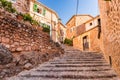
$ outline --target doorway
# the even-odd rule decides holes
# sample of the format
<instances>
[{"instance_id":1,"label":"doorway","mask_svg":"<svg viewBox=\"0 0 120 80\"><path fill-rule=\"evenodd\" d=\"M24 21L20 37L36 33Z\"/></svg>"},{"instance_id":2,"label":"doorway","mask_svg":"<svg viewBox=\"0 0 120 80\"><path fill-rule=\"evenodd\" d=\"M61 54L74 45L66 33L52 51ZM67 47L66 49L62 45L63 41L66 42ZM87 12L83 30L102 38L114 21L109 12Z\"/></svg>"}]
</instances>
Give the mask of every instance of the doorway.
<instances>
[{"instance_id":1,"label":"doorway","mask_svg":"<svg viewBox=\"0 0 120 80\"><path fill-rule=\"evenodd\" d=\"M89 45L88 36L84 36L83 39L83 49L84 51L88 51L89 49Z\"/></svg>"}]
</instances>

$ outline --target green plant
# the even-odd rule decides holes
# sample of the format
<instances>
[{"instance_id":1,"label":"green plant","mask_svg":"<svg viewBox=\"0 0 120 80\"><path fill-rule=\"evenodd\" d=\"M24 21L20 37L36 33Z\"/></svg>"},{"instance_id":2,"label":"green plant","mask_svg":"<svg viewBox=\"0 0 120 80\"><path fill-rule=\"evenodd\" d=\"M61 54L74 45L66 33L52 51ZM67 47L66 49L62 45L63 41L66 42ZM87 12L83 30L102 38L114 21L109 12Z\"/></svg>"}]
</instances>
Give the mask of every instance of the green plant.
<instances>
[{"instance_id":1,"label":"green plant","mask_svg":"<svg viewBox=\"0 0 120 80\"><path fill-rule=\"evenodd\" d=\"M39 22L35 20L34 21L30 14L22 14L23 16L24 21L28 21L32 24L37 25L39 25Z\"/></svg>"},{"instance_id":2,"label":"green plant","mask_svg":"<svg viewBox=\"0 0 120 80\"><path fill-rule=\"evenodd\" d=\"M41 25L43 29L41 29L45 32L50 33L50 26L44 23L41 23Z\"/></svg>"},{"instance_id":3,"label":"green plant","mask_svg":"<svg viewBox=\"0 0 120 80\"><path fill-rule=\"evenodd\" d=\"M12 3L5 0L0 0L0 7L2 7L9 12L14 13L16 12L15 8L12 7Z\"/></svg>"},{"instance_id":4,"label":"green plant","mask_svg":"<svg viewBox=\"0 0 120 80\"><path fill-rule=\"evenodd\" d=\"M38 25L39 25L39 22L35 21L37 20L33 20L32 19L31 24Z\"/></svg>"},{"instance_id":5,"label":"green plant","mask_svg":"<svg viewBox=\"0 0 120 80\"><path fill-rule=\"evenodd\" d=\"M23 14L20 12L21 13L17 12L17 15L19 15L23 17Z\"/></svg>"},{"instance_id":6,"label":"green plant","mask_svg":"<svg viewBox=\"0 0 120 80\"><path fill-rule=\"evenodd\" d=\"M69 39L65 38L64 43L64 44L68 44L69 46L73 46L73 39Z\"/></svg>"},{"instance_id":7,"label":"green plant","mask_svg":"<svg viewBox=\"0 0 120 80\"><path fill-rule=\"evenodd\" d=\"M49 33L50 33L50 29L46 27L43 27L43 31Z\"/></svg>"},{"instance_id":8,"label":"green plant","mask_svg":"<svg viewBox=\"0 0 120 80\"><path fill-rule=\"evenodd\" d=\"M13 13L17 12L15 8L11 8L10 12Z\"/></svg>"},{"instance_id":9,"label":"green plant","mask_svg":"<svg viewBox=\"0 0 120 80\"><path fill-rule=\"evenodd\" d=\"M7 6L8 2L9 1L4 0L0 0L1 6L5 8Z\"/></svg>"},{"instance_id":10,"label":"green plant","mask_svg":"<svg viewBox=\"0 0 120 80\"><path fill-rule=\"evenodd\" d=\"M32 18L30 15L31 14L24 14L23 17L24 21L28 21L32 22L33 19Z\"/></svg>"}]
</instances>

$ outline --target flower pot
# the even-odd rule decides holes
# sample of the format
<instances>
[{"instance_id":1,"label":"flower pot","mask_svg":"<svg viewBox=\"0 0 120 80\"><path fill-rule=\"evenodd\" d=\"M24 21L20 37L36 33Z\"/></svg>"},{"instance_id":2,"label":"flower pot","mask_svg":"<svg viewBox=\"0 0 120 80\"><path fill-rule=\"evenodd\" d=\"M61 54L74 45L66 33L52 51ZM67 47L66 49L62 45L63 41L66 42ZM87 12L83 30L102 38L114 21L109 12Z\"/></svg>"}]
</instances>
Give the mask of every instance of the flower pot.
<instances>
[{"instance_id":1,"label":"flower pot","mask_svg":"<svg viewBox=\"0 0 120 80\"><path fill-rule=\"evenodd\" d=\"M21 15L17 15L17 19L21 21L23 20L23 16Z\"/></svg>"}]
</instances>

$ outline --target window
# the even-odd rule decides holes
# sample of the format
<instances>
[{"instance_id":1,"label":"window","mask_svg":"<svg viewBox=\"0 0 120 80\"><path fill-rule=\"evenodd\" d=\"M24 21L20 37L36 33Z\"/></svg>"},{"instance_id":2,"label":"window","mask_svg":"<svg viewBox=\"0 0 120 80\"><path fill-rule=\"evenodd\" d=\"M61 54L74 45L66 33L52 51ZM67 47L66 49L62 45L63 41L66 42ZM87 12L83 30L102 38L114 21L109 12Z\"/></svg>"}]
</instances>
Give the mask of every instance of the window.
<instances>
[{"instance_id":1,"label":"window","mask_svg":"<svg viewBox=\"0 0 120 80\"><path fill-rule=\"evenodd\" d=\"M92 23L90 23L90 26L92 26Z\"/></svg>"},{"instance_id":2,"label":"window","mask_svg":"<svg viewBox=\"0 0 120 80\"><path fill-rule=\"evenodd\" d=\"M101 26L101 21L102 20L98 19L98 25Z\"/></svg>"},{"instance_id":3,"label":"window","mask_svg":"<svg viewBox=\"0 0 120 80\"><path fill-rule=\"evenodd\" d=\"M37 4L34 4L33 9L34 12L37 12L38 11L38 7Z\"/></svg>"},{"instance_id":4,"label":"window","mask_svg":"<svg viewBox=\"0 0 120 80\"><path fill-rule=\"evenodd\" d=\"M39 8L36 10L38 11L36 12L41 14L42 13L42 9L40 8Z\"/></svg>"},{"instance_id":5,"label":"window","mask_svg":"<svg viewBox=\"0 0 120 80\"><path fill-rule=\"evenodd\" d=\"M44 17L46 13L46 9L43 9L43 15Z\"/></svg>"},{"instance_id":6,"label":"window","mask_svg":"<svg viewBox=\"0 0 120 80\"><path fill-rule=\"evenodd\" d=\"M73 32L75 29L76 28L73 28Z\"/></svg>"},{"instance_id":7,"label":"window","mask_svg":"<svg viewBox=\"0 0 120 80\"><path fill-rule=\"evenodd\" d=\"M41 6L38 5L34 3L33 7L33 11L38 13L44 16L46 15L46 9L41 7Z\"/></svg>"},{"instance_id":8,"label":"window","mask_svg":"<svg viewBox=\"0 0 120 80\"><path fill-rule=\"evenodd\" d=\"M70 32L72 32L72 28L71 27Z\"/></svg>"},{"instance_id":9,"label":"window","mask_svg":"<svg viewBox=\"0 0 120 80\"><path fill-rule=\"evenodd\" d=\"M98 20L98 39L100 39L101 33L101 22L99 18Z\"/></svg>"}]
</instances>

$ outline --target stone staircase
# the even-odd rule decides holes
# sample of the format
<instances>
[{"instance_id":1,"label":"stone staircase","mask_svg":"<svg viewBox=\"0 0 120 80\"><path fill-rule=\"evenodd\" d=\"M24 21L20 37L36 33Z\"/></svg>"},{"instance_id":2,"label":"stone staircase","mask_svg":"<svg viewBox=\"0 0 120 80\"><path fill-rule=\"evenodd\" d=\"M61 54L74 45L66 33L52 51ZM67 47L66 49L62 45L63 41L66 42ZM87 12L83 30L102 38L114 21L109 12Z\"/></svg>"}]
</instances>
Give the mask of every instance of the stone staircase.
<instances>
[{"instance_id":1,"label":"stone staircase","mask_svg":"<svg viewBox=\"0 0 120 80\"><path fill-rule=\"evenodd\" d=\"M97 53L87 52L82 52L69 47L65 47L65 55L62 56L58 58L53 59L55 60L50 60L50 61L40 65L37 67L29 71L25 71L20 73L19 75L9 78L5 79L8 80L120 80L117 76L115 72L111 69L108 63L106 63L106 62L101 54Z\"/></svg>"}]
</instances>

